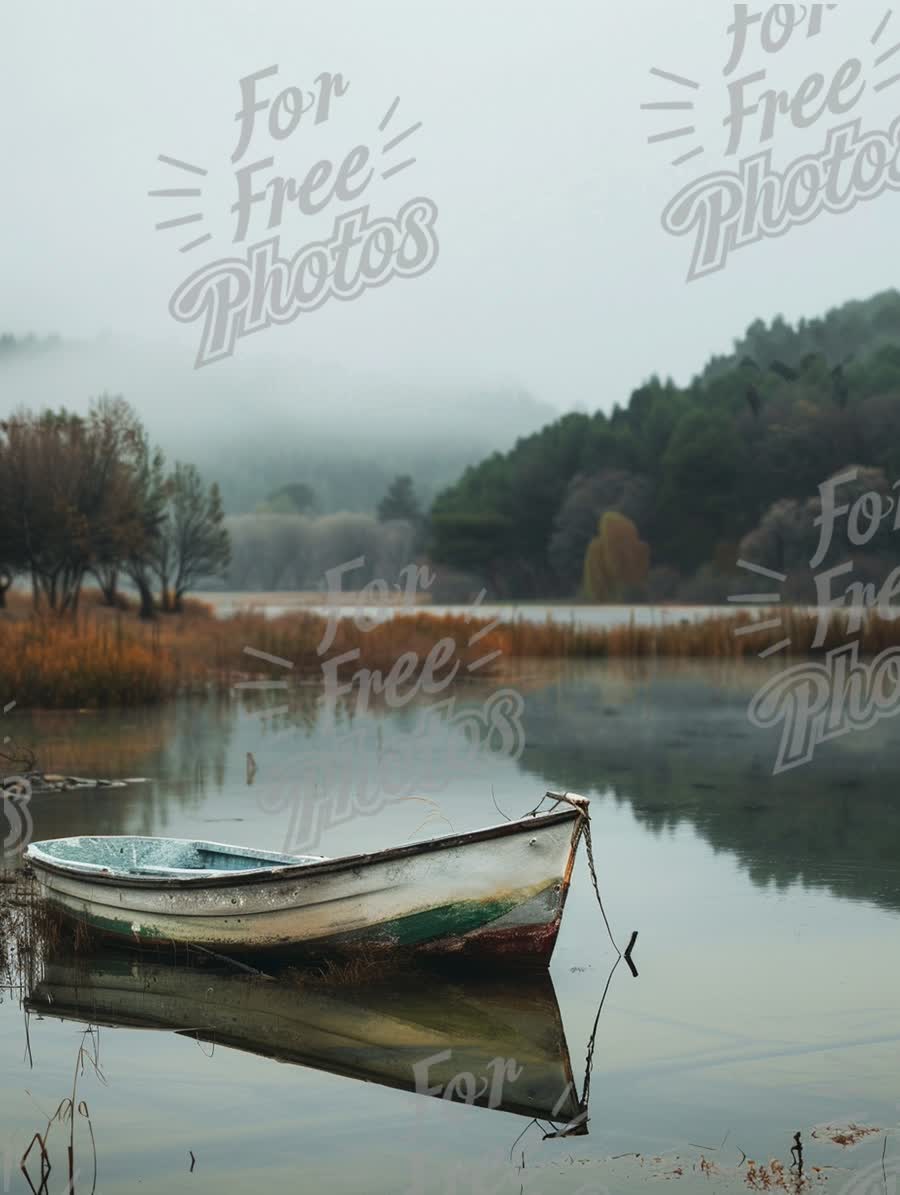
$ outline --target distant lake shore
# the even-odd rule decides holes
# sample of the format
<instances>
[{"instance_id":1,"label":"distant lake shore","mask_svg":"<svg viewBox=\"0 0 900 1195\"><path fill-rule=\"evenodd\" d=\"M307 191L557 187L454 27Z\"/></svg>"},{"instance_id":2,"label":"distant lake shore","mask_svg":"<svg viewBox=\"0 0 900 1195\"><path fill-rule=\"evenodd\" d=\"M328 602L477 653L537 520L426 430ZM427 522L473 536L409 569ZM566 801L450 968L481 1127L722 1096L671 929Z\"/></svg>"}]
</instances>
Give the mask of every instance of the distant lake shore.
<instances>
[{"instance_id":1,"label":"distant lake shore","mask_svg":"<svg viewBox=\"0 0 900 1195\"><path fill-rule=\"evenodd\" d=\"M341 595L341 602L331 602L326 591L247 592L223 591L198 593L197 597L210 605L218 618L227 618L235 614L253 612L273 619L299 611L326 616L352 617L356 615L378 620L414 612L434 616L501 618L505 621L521 620L539 624L549 621L599 629L608 629L633 623L638 626L656 626L731 617L739 613L758 613L760 607L747 604L703 605L670 603L662 604L601 604L572 601L495 601L479 604L444 604L421 600L413 604L398 594L395 600L378 602L362 599L362 594L349 591ZM816 612L816 607L785 607L813 616Z\"/></svg>"}]
</instances>

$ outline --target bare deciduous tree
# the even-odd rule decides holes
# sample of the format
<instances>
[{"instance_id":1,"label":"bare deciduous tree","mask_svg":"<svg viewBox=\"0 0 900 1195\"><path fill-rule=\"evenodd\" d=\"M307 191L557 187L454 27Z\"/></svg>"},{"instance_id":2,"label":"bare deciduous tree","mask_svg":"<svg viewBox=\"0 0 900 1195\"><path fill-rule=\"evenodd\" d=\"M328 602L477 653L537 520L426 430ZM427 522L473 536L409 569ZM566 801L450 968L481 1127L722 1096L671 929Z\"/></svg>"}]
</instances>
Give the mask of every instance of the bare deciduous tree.
<instances>
[{"instance_id":1,"label":"bare deciduous tree","mask_svg":"<svg viewBox=\"0 0 900 1195\"><path fill-rule=\"evenodd\" d=\"M153 591L153 566L162 523L165 515L166 491L163 454L159 449L151 450L147 436L142 434L137 454L136 469L136 482L141 498L141 522L134 537L128 544L123 556L123 569L138 591L140 599L140 617L145 620L152 620L157 614Z\"/></svg>"},{"instance_id":2,"label":"bare deciduous tree","mask_svg":"<svg viewBox=\"0 0 900 1195\"><path fill-rule=\"evenodd\" d=\"M177 612L182 609L184 593L200 578L218 576L226 569L230 559L230 545L219 488L214 482L208 489L194 466L176 462L175 471L166 482L166 509L155 551L153 567L160 583L162 610Z\"/></svg>"},{"instance_id":3,"label":"bare deciduous tree","mask_svg":"<svg viewBox=\"0 0 900 1195\"><path fill-rule=\"evenodd\" d=\"M1 425L5 476L0 491L4 537L12 542L12 565L30 571L36 602L45 601L51 610L62 613L76 610L85 573L97 569L103 576L108 592L114 594L113 563L134 533L140 517L140 496L134 484L133 454L140 424L130 407L122 399L103 398L94 403L86 419L64 411L37 414L21 411Z\"/></svg>"}]
</instances>

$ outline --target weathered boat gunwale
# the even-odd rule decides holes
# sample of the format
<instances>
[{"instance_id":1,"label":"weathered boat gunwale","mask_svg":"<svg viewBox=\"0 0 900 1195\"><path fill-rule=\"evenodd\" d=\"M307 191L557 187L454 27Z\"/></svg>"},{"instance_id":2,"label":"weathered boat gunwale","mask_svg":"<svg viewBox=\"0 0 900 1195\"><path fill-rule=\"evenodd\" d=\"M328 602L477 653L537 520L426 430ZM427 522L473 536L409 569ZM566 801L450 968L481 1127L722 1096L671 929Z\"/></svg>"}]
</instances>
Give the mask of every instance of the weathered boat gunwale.
<instances>
[{"instance_id":1,"label":"weathered boat gunwale","mask_svg":"<svg viewBox=\"0 0 900 1195\"><path fill-rule=\"evenodd\" d=\"M26 858L36 869L70 878L85 879L96 885L135 889L191 890L224 887L231 888L244 887L336 873L378 863L408 858L429 852L454 849L464 845L530 832L533 828L580 820L585 815L579 807L573 807L562 811L535 815L474 831L444 836L386 849L291 866L281 865L258 869L205 875L175 876L134 876L106 869L89 871L56 862L53 857L42 852L36 854L34 846L28 848ZM574 851L569 860L567 882L574 862Z\"/></svg>"}]
</instances>

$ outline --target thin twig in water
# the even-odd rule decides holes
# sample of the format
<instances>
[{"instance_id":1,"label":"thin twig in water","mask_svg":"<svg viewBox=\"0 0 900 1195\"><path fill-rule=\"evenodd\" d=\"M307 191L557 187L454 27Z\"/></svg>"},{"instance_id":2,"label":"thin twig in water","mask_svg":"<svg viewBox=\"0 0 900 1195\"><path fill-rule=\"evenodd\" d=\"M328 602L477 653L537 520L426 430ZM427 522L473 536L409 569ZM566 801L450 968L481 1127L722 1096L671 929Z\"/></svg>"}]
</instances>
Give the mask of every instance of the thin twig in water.
<instances>
[{"instance_id":1,"label":"thin twig in water","mask_svg":"<svg viewBox=\"0 0 900 1195\"><path fill-rule=\"evenodd\" d=\"M494 791L493 785L491 785L491 795L494 806L497 810L507 821L511 821L508 815L501 809L496 801Z\"/></svg>"},{"instance_id":2,"label":"thin twig in water","mask_svg":"<svg viewBox=\"0 0 900 1195\"><path fill-rule=\"evenodd\" d=\"M18 770L27 773L33 773L36 769L37 758L33 748L21 746L9 739L8 744L11 749L7 751L0 750L0 760L4 760Z\"/></svg>"},{"instance_id":3,"label":"thin twig in water","mask_svg":"<svg viewBox=\"0 0 900 1195\"><path fill-rule=\"evenodd\" d=\"M215 1053L215 1041L210 1042L206 1042L198 1036L195 1035L193 1039L202 1053L203 1053L206 1058L212 1058ZM211 1048L209 1054L203 1047L204 1044L209 1044Z\"/></svg>"},{"instance_id":4,"label":"thin twig in water","mask_svg":"<svg viewBox=\"0 0 900 1195\"><path fill-rule=\"evenodd\" d=\"M791 1148L791 1154L795 1159L791 1168L796 1164L800 1177L803 1173L803 1149L800 1131L796 1131L793 1137L794 1144Z\"/></svg>"},{"instance_id":5,"label":"thin twig in water","mask_svg":"<svg viewBox=\"0 0 900 1195\"><path fill-rule=\"evenodd\" d=\"M268 980L274 980L273 976L238 961L228 956L213 951L194 943L188 943L189 947L206 954L218 960L226 963L254 976Z\"/></svg>"},{"instance_id":6,"label":"thin twig in water","mask_svg":"<svg viewBox=\"0 0 900 1195\"><path fill-rule=\"evenodd\" d=\"M33 1069L33 1058L30 1040L29 1023L30 1017L30 1013L26 1010L24 1014L25 1034L26 1050L25 1055L29 1064L29 1069Z\"/></svg>"},{"instance_id":7,"label":"thin twig in water","mask_svg":"<svg viewBox=\"0 0 900 1195\"><path fill-rule=\"evenodd\" d=\"M434 811L427 816L413 832L410 836L411 839L432 822L436 818L445 822L452 830L453 828L450 822L440 813Z\"/></svg>"},{"instance_id":8,"label":"thin twig in water","mask_svg":"<svg viewBox=\"0 0 900 1195\"><path fill-rule=\"evenodd\" d=\"M420 831L431 819L436 817L445 822L449 827L452 833L456 833L454 827L436 802L429 798L418 796L408 796L410 797L400 798L401 801L417 801L428 805L432 807L432 811L414 832L410 837L412 837Z\"/></svg>"},{"instance_id":9,"label":"thin twig in water","mask_svg":"<svg viewBox=\"0 0 900 1195\"><path fill-rule=\"evenodd\" d=\"M511 1163L512 1161L514 1151L519 1142L531 1128L531 1127L539 1122L534 1117L526 1126L515 1140L510 1148L509 1157Z\"/></svg>"},{"instance_id":10,"label":"thin twig in water","mask_svg":"<svg viewBox=\"0 0 900 1195\"><path fill-rule=\"evenodd\" d=\"M692 1143L688 1143L691 1147L705 1150L708 1152L716 1152L723 1148L730 1134L730 1128L726 1133L719 1147L713 1147Z\"/></svg>"},{"instance_id":11,"label":"thin twig in water","mask_svg":"<svg viewBox=\"0 0 900 1195\"><path fill-rule=\"evenodd\" d=\"M883 1180L885 1192L887 1192L887 1185L885 1164L885 1160L887 1141L887 1135L885 1134L883 1142L882 1159L882 1166Z\"/></svg>"},{"instance_id":12,"label":"thin twig in water","mask_svg":"<svg viewBox=\"0 0 900 1195\"><path fill-rule=\"evenodd\" d=\"M97 1173L97 1156L96 1143L93 1131L92 1122L89 1114L88 1107L85 1101L80 1101L78 1108L79 1114L86 1118L92 1147L93 1167L93 1178L92 1182L91 1195L93 1195L96 1189Z\"/></svg>"},{"instance_id":13,"label":"thin twig in water","mask_svg":"<svg viewBox=\"0 0 900 1195\"><path fill-rule=\"evenodd\" d=\"M53 1115L47 1118L47 1124L43 1134L36 1133L21 1160L20 1167L34 1195L47 1195L47 1180L52 1169L46 1144L54 1123L62 1124L69 1120L69 1138L66 1150L68 1167L68 1184L65 1190L67 1195L74 1195L79 1174L75 1167L75 1115L83 1117L87 1123L92 1146L93 1168L92 1195L96 1192L97 1170L97 1158L96 1143L88 1106L85 1100L77 1102L77 1089L79 1077L84 1074L85 1062L90 1063L101 1083L106 1084L106 1080L99 1067L96 1059L82 1042L77 1055L73 1078L72 1095L61 1100ZM41 1147L41 1186L36 1193L27 1169L27 1160L36 1141ZM83 1039L89 1036L93 1039L93 1028L89 1027L82 1035Z\"/></svg>"},{"instance_id":14,"label":"thin twig in water","mask_svg":"<svg viewBox=\"0 0 900 1195\"><path fill-rule=\"evenodd\" d=\"M52 1168L50 1164L49 1157L44 1139L39 1132L36 1132L23 1155L20 1161L20 1168L25 1177L30 1189L34 1195L46 1195L48 1178ZM27 1169L27 1160L36 1141L39 1145L41 1153L41 1182L39 1190L34 1187Z\"/></svg>"}]
</instances>

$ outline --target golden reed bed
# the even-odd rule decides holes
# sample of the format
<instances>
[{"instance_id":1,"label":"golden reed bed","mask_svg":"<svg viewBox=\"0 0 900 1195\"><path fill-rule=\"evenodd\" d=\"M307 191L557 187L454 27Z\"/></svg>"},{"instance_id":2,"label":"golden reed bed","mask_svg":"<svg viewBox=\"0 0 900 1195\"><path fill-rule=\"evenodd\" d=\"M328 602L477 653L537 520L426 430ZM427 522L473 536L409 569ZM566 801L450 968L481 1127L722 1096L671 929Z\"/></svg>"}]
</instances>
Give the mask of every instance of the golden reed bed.
<instances>
[{"instance_id":1,"label":"golden reed bed","mask_svg":"<svg viewBox=\"0 0 900 1195\"><path fill-rule=\"evenodd\" d=\"M404 653L412 653L419 669L440 639L452 639L460 674L486 655L495 657L471 675L498 677L517 659L655 658L736 660L754 657L775 642L790 637L791 645L780 658L813 656L855 639L866 656L900 645L900 623L869 613L861 630L848 633L846 616L833 611L822 646L814 646L817 618L805 611L780 610L781 629L735 634L754 620L745 613L693 621L670 612L670 621L660 626L623 625L611 629L587 628L568 623L512 621L486 630L491 624L454 615L433 616L422 610L398 615L363 632L348 618L340 622L326 652L319 654L328 621L315 613L300 611L269 619L260 613L243 612L218 620L203 602L189 602L182 615L162 615L155 623L141 623L130 609L116 610L100 607L90 594L75 620L29 614L24 600L0 621L0 705L13 698L20 706L51 708L88 708L147 704L184 692L223 690L242 680L322 677L323 662L357 649L360 655L339 670L347 678L358 669L377 669L386 675ZM246 646L293 663L290 673L243 652ZM761 611L755 618L764 623L773 613Z\"/></svg>"}]
</instances>

